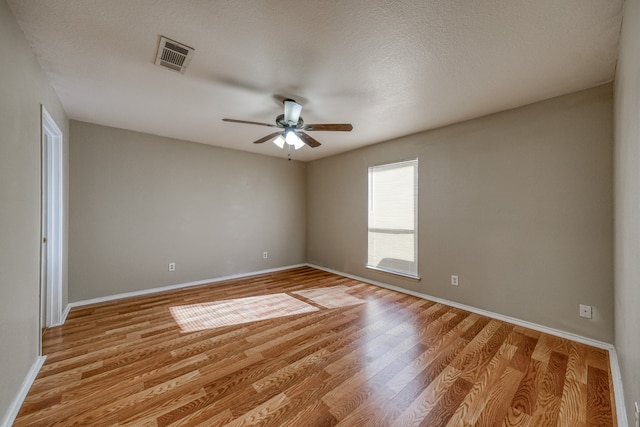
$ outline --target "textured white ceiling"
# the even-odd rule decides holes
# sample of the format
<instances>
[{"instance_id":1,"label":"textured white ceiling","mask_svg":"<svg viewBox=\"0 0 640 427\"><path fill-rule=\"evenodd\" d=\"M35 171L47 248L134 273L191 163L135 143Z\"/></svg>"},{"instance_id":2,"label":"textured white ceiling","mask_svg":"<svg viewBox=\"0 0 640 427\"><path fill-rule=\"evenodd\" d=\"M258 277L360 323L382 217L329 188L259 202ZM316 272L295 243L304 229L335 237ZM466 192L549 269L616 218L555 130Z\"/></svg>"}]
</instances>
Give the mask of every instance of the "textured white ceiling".
<instances>
[{"instance_id":1,"label":"textured white ceiling","mask_svg":"<svg viewBox=\"0 0 640 427\"><path fill-rule=\"evenodd\" d=\"M224 117L272 123L282 111L281 96L292 97L302 105L305 123L346 122L354 124L353 132L311 132L324 145L314 149L306 147L293 153L293 159L307 161L594 86L613 80L623 0L351 0L347 1L245 0L8 0L16 16L70 118L83 121L285 158L287 154L270 143L255 145L251 142L273 131L269 128L221 122ZM195 48L195 54L185 75L153 65L160 34Z\"/></svg>"}]
</instances>

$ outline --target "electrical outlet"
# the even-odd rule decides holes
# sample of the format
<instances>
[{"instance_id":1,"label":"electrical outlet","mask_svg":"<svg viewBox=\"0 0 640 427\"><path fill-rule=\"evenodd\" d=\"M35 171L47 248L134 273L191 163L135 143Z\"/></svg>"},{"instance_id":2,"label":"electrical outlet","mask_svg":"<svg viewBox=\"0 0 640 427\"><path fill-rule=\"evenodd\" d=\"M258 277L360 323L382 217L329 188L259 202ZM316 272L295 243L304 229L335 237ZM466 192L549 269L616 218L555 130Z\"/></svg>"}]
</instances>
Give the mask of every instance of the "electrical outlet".
<instances>
[{"instance_id":1,"label":"electrical outlet","mask_svg":"<svg viewBox=\"0 0 640 427\"><path fill-rule=\"evenodd\" d=\"M456 286L458 286L459 282L458 280L458 276L456 275L451 275L451 285Z\"/></svg>"},{"instance_id":2,"label":"electrical outlet","mask_svg":"<svg viewBox=\"0 0 640 427\"><path fill-rule=\"evenodd\" d=\"M580 304L579 307L579 311L580 317L590 319L592 318L592 306Z\"/></svg>"},{"instance_id":3,"label":"electrical outlet","mask_svg":"<svg viewBox=\"0 0 640 427\"><path fill-rule=\"evenodd\" d=\"M263 259L268 259L268 253L269 252L265 251L263 253Z\"/></svg>"},{"instance_id":4,"label":"electrical outlet","mask_svg":"<svg viewBox=\"0 0 640 427\"><path fill-rule=\"evenodd\" d=\"M168 271L170 272L174 272L176 269L176 263L174 262L170 262L168 265Z\"/></svg>"}]
</instances>

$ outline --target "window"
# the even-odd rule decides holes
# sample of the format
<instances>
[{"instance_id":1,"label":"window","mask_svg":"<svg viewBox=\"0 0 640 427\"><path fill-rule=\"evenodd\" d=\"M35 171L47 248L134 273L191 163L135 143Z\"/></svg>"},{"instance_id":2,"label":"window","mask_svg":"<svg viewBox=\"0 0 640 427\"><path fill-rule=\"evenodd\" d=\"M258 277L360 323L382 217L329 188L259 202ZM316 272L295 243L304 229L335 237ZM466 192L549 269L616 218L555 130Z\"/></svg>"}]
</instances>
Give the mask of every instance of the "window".
<instances>
[{"instance_id":1,"label":"window","mask_svg":"<svg viewBox=\"0 0 640 427\"><path fill-rule=\"evenodd\" d=\"M368 172L369 184L368 200L369 204L368 227L368 256L367 267L417 278L417 189L418 159L371 167Z\"/></svg>"}]
</instances>

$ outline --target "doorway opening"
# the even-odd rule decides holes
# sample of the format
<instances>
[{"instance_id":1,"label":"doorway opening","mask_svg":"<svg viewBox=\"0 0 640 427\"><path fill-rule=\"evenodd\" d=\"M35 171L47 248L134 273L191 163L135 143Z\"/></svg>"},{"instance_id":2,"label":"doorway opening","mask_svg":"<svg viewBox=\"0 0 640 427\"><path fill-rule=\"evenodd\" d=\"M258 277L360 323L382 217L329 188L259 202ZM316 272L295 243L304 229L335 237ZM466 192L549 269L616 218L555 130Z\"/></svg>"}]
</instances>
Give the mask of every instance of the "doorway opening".
<instances>
[{"instance_id":1,"label":"doorway opening","mask_svg":"<svg viewBox=\"0 0 640 427\"><path fill-rule=\"evenodd\" d=\"M41 106L42 127L41 156L42 195L41 254L41 270L40 323L42 332L48 327L57 326L62 322L62 271L63 237L62 231L63 223L63 198L62 177L63 171L62 158L63 134L44 106Z\"/></svg>"}]
</instances>

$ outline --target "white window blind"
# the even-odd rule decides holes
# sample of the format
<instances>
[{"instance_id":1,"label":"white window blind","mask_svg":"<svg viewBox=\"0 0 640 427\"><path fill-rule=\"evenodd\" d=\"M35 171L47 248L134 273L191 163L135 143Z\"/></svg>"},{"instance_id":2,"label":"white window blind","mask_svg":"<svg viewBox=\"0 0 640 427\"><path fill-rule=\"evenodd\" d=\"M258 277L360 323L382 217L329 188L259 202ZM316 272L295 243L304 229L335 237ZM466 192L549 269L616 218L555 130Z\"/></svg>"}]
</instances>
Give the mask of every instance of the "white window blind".
<instances>
[{"instance_id":1,"label":"white window blind","mask_svg":"<svg viewBox=\"0 0 640 427\"><path fill-rule=\"evenodd\" d=\"M418 159L377 166L369 167L369 187L368 198L369 204L368 227L368 267L413 277L417 277L417 195Z\"/></svg>"}]
</instances>

